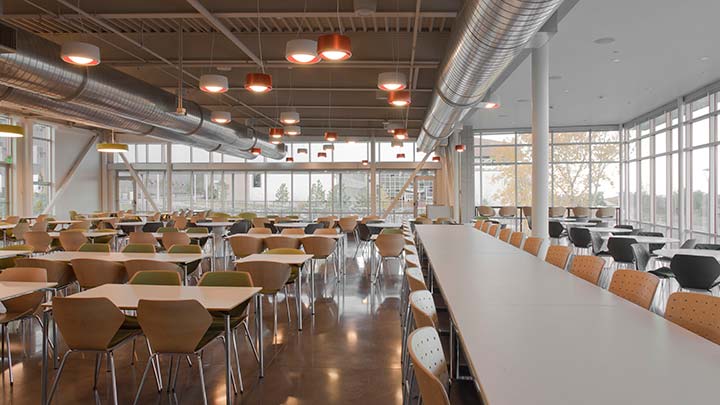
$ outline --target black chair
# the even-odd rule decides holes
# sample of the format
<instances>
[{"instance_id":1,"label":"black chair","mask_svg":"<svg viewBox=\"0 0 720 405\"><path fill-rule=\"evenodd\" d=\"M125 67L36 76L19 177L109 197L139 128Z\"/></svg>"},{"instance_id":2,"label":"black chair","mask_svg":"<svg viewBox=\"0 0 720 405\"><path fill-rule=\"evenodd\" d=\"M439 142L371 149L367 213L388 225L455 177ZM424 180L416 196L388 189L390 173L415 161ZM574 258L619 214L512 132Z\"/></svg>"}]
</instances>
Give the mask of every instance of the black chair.
<instances>
[{"instance_id":1,"label":"black chair","mask_svg":"<svg viewBox=\"0 0 720 405\"><path fill-rule=\"evenodd\" d=\"M230 226L229 231L228 231L230 235L239 234L246 234L252 226L251 222L245 219L237 221Z\"/></svg>"},{"instance_id":2,"label":"black chair","mask_svg":"<svg viewBox=\"0 0 720 405\"><path fill-rule=\"evenodd\" d=\"M651 232L641 231L636 234L639 236L661 237L664 237L664 234L660 232ZM649 244L649 250L652 254L655 250L661 249L666 245L663 243L657 243L655 244Z\"/></svg>"},{"instance_id":3,"label":"black chair","mask_svg":"<svg viewBox=\"0 0 720 405\"><path fill-rule=\"evenodd\" d=\"M599 233L595 232L590 232L591 240L592 253L596 256L610 256L609 252L605 250L602 250L603 242L602 238Z\"/></svg>"},{"instance_id":4,"label":"black chair","mask_svg":"<svg viewBox=\"0 0 720 405\"><path fill-rule=\"evenodd\" d=\"M363 223L359 223L357 227L357 244L355 253L353 257L356 257L358 251L362 246L363 250L366 246L371 246L372 242L372 233L367 225Z\"/></svg>"},{"instance_id":5,"label":"black chair","mask_svg":"<svg viewBox=\"0 0 720 405\"><path fill-rule=\"evenodd\" d=\"M148 222L143 225L142 230L144 232L150 232L152 233L157 232L159 228L161 228L163 224L160 222Z\"/></svg>"},{"instance_id":6,"label":"black chair","mask_svg":"<svg viewBox=\"0 0 720 405\"><path fill-rule=\"evenodd\" d=\"M304 233L307 234L314 234L315 230L325 228L326 224L324 223L309 223L304 229Z\"/></svg>"},{"instance_id":7,"label":"black chair","mask_svg":"<svg viewBox=\"0 0 720 405\"><path fill-rule=\"evenodd\" d=\"M703 243L699 244L694 245L694 249L708 250L720 250L720 244L712 244Z\"/></svg>"},{"instance_id":8,"label":"black chair","mask_svg":"<svg viewBox=\"0 0 720 405\"><path fill-rule=\"evenodd\" d=\"M628 229L632 231L632 232L629 233L629 235L636 235L638 231L631 225L616 225L614 228L624 229ZM620 233L623 235L627 235L627 233Z\"/></svg>"},{"instance_id":9,"label":"black chair","mask_svg":"<svg viewBox=\"0 0 720 405\"><path fill-rule=\"evenodd\" d=\"M626 238L610 237L608 241L608 252L613 259L616 266L621 263L628 264L635 268L632 245L637 243L636 239L632 238Z\"/></svg>"},{"instance_id":10,"label":"black chair","mask_svg":"<svg viewBox=\"0 0 720 405\"><path fill-rule=\"evenodd\" d=\"M688 239L679 247L682 249L692 249L696 248L697 243L696 239Z\"/></svg>"},{"instance_id":11,"label":"black chair","mask_svg":"<svg viewBox=\"0 0 720 405\"><path fill-rule=\"evenodd\" d=\"M272 233L272 234L276 234L280 233L280 232L276 226L274 224L270 223L264 223L264 227L270 229Z\"/></svg>"},{"instance_id":12,"label":"black chair","mask_svg":"<svg viewBox=\"0 0 720 405\"><path fill-rule=\"evenodd\" d=\"M720 284L720 263L715 257L686 255L675 255L672 260L670 267L681 289L689 289L709 291Z\"/></svg>"},{"instance_id":13,"label":"black chair","mask_svg":"<svg viewBox=\"0 0 720 405\"><path fill-rule=\"evenodd\" d=\"M576 248L581 249L590 249L592 245L592 240L590 231L586 228L578 227L569 227L569 239Z\"/></svg>"},{"instance_id":14,"label":"black chair","mask_svg":"<svg viewBox=\"0 0 720 405\"><path fill-rule=\"evenodd\" d=\"M662 279L674 278L674 274L672 273L671 269L667 267L663 267L656 269L648 271L647 267L651 257L649 250L642 244L634 244L630 246L632 247L633 253L636 269L642 271L646 271Z\"/></svg>"},{"instance_id":15,"label":"black chair","mask_svg":"<svg viewBox=\"0 0 720 405\"><path fill-rule=\"evenodd\" d=\"M548 225L548 229L549 235L551 238L555 238L559 239L563 236L565 232L565 228L562 223L561 223L557 221L550 221Z\"/></svg>"}]
</instances>

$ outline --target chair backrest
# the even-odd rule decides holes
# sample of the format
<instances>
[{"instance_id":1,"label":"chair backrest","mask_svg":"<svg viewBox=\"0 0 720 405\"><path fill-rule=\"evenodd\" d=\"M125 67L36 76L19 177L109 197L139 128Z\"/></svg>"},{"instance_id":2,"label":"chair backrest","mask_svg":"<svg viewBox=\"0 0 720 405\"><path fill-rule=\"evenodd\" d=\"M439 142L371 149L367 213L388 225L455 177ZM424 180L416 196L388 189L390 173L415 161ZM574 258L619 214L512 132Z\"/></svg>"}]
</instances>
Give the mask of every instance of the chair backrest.
<instances>
[{"instance_id":1,"label":"chair backrest","mask_svg":"<svg viewBox=\"0 0 720 405\"><path fill-rule=\"evenodd\" d=\"M512 232L509 242L512 245L518 248L521 248L524 238L524 234L521 232Z\"/></svg>"},{"instance_id":2,"label":"chair backrest","mask_svg":"<svg viewBox=\"0 0 720 405\"><path fill-rule=\"evenodd\" d=\"M144 243L130 243L122 249L122 253L156 253L156 249L154 244Z\"/></svg>"},{"instance_id":3,"label":"chair backrest","mask_svg":"<svg viewBox=\"0 0 720 405\"><path fill-rule=\"evenodd\" d=\"M525 240L525 242L523 246L523 250L533 255L538 256L543 243L543 238L537 237L530 237Z\"/></svg>"},{"instance_id":4,"label":"chair backrest","mask_svg":"<svg viewBox=\"0 0 720 405\"><path fill-rule=\"evenodd\" d=\"M349 233L354 232L355 228L356 228L358 223L357 218L356 216L350 216L346 217L343 217L338 220L338 226L339 224L341 230L345 233Z\"/></svg>"},{"instance_id":5,"label":"chair backrest","mask_svg":"<svg viewBox=\"0 0 720 405\"><path fill-rule=\"evenodd\" d=\"M438 317L432 294L427 290L417 290L409 294L409 301L415 323L415 328L428 327L438 328Z\"/></svg>"},{"instance_id":6,"label":"chair backrest","mask_svg":"<svg viewBox=\"0 0 720 405\"><path fill-rule=\"evenodd\" d=\"M681 288L690 288L695 289L708 290L717 285L717 281L720 276L720 264L714 257L687 255L675 255L671 261L670 267L675 276L675 278Z\"/></svg>"},{"instance_id":7,"label":"chair backrest","mask_svg":"<svg viewBox=\"0 0 720 405\"><path fill-rule=\"evenodd\" d=\"M201 246L196 244L192 244L188 245L173 245L166 251L170 254L201 254L203 250Z\"/></svg>"},{"instance_id":8,"label":"chair backrest","mask_svg":"<svg viewBox=\"0 0 720 405\"><path fill-rule=\"evenodd\" d=\"M270 222L268 218L264 217L256 217L251 220L253 227L258 228L265 228L265 224Z\"/></svg>"},{"instance_id":9,"label":"chair backrest","mask_svg":"<svg viewBox=\"0 0 720 405\"><path fill-rule=\"evenodd\" d=\"M89 230L92 224L91 221L86 221L84 220L80 222L71 223L68 228L69 229ZM47 224L44 228L45 229L47 228Z\"/></svg>"},{"instance_id":10,"label":"chair backrest","mask_svg":"<svg viewBox=\"0 0 720 405\"><path fill-rule=\"evenodd\" d=\"M153 245L157 244L157 240L153 234L149 232L131 232L129 235L129 243L134 244L138 243L149 244Z\"/></svg>"},{"instance_id":11,"label":"chair backrest","mask_svg":"<svg viewBox=\"0 0 720 405\"><path fill-rule=\"evenodd\" d=\"M188 218L184 216L180 216L182 217L177 217L174 222L174 226L177 230L181 230L186 228L188 223Z\"/></svg>"},{"instance_id":12,"label":"chair backrest","mask_svg":"<svg viewBox=\"0 0 720 405\"><path fill-rule=\"evenodd\" d=\"M82 231L61 231L59 234L59 240L60 244L65 251L78 251L83 244L87 243L87 239L84 235Z\"/></svg>"},{"instance_id":13,"label":"chair backrest","mask_svg":"<svg viewBox=\"0 0 720 405\"><path fill-rule=\"evenodd\" d=\"M20 219L20 217L18 216L9 216L5 218L4 222L8 223L9 224L18 224Z\"/></svg>"},{"instance_id":14,"label":"chair backrest","mask_svg":"<svg viewBox=\"0 0 720 405\"><path fill-rule=\"evenodd\" d=\"M419 225L423 225L432 224L432 220L426 217L418 217L415 219L415 223Z\"/></svg>"},{"instance_id":15,"label":"chair backrest","mask_svg":"<svg viewBox=\"0 0 720 405\"><path fill-rule=\"evenodd\" d=\"M402 234L392 234L380 233L375 241L375 244L378 250L379 254L383 257L398 257L402 252L405 245L404 238Z\"/></svg>"},{"instance_id":16,"label":"chair backrest","mask_svg":"<svg viewBox=\"0 0 720 405\"><path fill-rule=\"evenodd\" d=\"M695 248L697 243L696 239L688 239L679 247L682 249L691 249Z\"/></svg>"},{"instance_id":17,"label":"chair backrest","mask_svg":"<svg viewBox=\"0 0 720 405\"><path fill-rule=\"evenodd\" d=\"M580 248L584 248L591 247L592 243L592 238L589 229L582 227L577 227L573 226L569 228L568 236L573 245Z\"/></svg>"},{"instance_id":18,"label":"chair backrest","mask_svg":"<svg viewBox=\"0 0 720 405\"><path fill-rule=\"evenodd\" d=\"M604 244L603 240L600 234L596 232L590 232L591 242L591 247L593 254L598 254L602 252L602 248Z\"/></svg>"},{"instance_id":19,"label":"chair backrest","mask_svg":"<svg viewBox=\"0 0 720 405\"><path fill-rule=\"evenodd\" d=\"M3 270L0 274L0 281L33 282L48 282L46 269L39 267L11 267ZM45 294L42 290L14 298L3 300L2 303L8 313L30 313L35 312L44 299Z\"/></svg>"},{"instance_id":20,"label":"chair backrest","mask_svg":"<svg viewBox=\"0 0 720 405\"><path fill-rule=\"evenodd\" d=\"M196 300L161 301L145 300L140 300L138 304L137 319L153 351L157 353L193 353L212 323L212 315ZM178 314L182 314L182 318L178 318Z\"/></svg>"},{"instance_id":21,"label":"chair backrest","mask_svg":"<svg viewBox=\"0 0 720 405\"><path fill-rule=\"evenodd\" d=\"M314 230L313 234L316 235L337 235L338 232L337 232L335 228L319 228Z\"/></svg>"},{"instance_id":22,"label":"chair backrest","mask_svg":"<svg viewBox=\"0 0 720 405\"><path fill-rule=\"evenodd\" d=\"M371 232L369 227L364 223L359 223L358 226L357 231L359 240L362 241L367 242L372 240L372 232Z\"/></svg>"},{"instance_id":23,"label":"chair backrest","mask_svg":"<svg viewBox=\"0 0 720 405\"><path fill-rule=\"evenodd\" d=\"M248 212L242 212L237 215L237 217L242 218L246 220L251 220L258 217L256 213Z\"/></svg>"},{"instance_id":24,"label":"chair backrest","mask_svg":"<svg viewBox=\"0 0 720 405\"><path fill-rule=\"evenodd\" d=\"M144 259L125 260L124 264L128 277L131 278L137 273L143 271L157 271L161 270L166 271L172 271L180 275L181 270L178 265L170 262Z\"/></svg>"},{"instance_id":25,"label":"chair backrest","mask_svg":"<svg viewBox=\"0 0 720 405\"><path fill-rule=\"evenodd\" d=\"M509 242L512 234L513 233L512 229L508 228L503 228L502 230L501 228L499 235L499 239L505 242Z\"/></svg>"},{"instance_id":26,"label":"chair backrest","mask_svg":"<svg viewBox=\"0 0 720 405\"><path fill-rule=\"evenodd\" d=\"M549 235L552 238L559 238L565 230L565 228L562 223L561 223L557 221L549 221L548 225L548 229Z\"/></svg>"},{"instance_id":27,"label":"chair backrest","mask_svg":"<svg viewBox=\"0 0 720 405\"><path fill-rule=\"evenodd\" d=\"M475 221L473 227L476 229L481 230L483 225L485 221L485 220L480 219Z\"/></svg>"},{"instance_id":28,"label":"chair backrest","mask_svg":"<svg viewBox=\"0 0 720 405\"><path fill-rule=\"evenodd\" d=\"M167 227L162 227L158 228L157 232L160 233L177 232L180 230L176 227L165 226Z\"/></svg>"},{"instance_id":29,"label":"chair backrest","mask_svg":"<svg viewBox=\"0 0 720 405\"><path fill-rule=\"evenodd\" d=\"M670 295L666 309L665 318L674 323L688 330L713 342L720 345L720 297L710 296L711 295L683 292L677 292Z\"/></svg>"},{"instance_id":30,"label":"chair backrest","mask_svg":"<svg viewBox=\"0 0 720 405\"><path fill-rule=\"evenodd\" d=\"M228 239L230 245L233 252L234 256L239 257L245 257L249 255L257 253L261 253L263 249L263 240L260 238L256 238L251 236L241 235L235 235Z\"/></svg>"},{"instance_id":31,"label":"chair backrest","mask_svg":"<svg viewBox=\"0 0 720 405\"><path fill-rule=\"evenodd\" d=\"M517 209L516 207L506 206L505 207L501 207L498 212L498 215L502 217L513 217L516 215Z\"/></svg>"},{"instance_id":32,"label":"chair backrest","mask_svg":"<svg viewBox=\"0 0 720 405\"><path fill-rule=\"evenodd\" d=\"M282 236L272 236L264 239L265 247L268 249L287 248L298 249L300 246L300 239ZM302 232L301 228L296 230L298 230Z\"/></svg>"},{"instance_id":33,"label":"chair backrest","mask_svg":"<svg viewBox=\"0 0 720 405\"><path fill-rule=\"evenodd\" d=\"M110 246L109 244L101 243L84 243L78 250L78 251L83 252L109 252L111 251Z\"/></svg>"},{"instance_id":34,"label":"chair backrest","mask_svg":"<svg viewBox=\"0 0 720 405\"><path fill-rule=\"evenodd\" d=\"M249 229L247 233L250 234L272 234L272 230L271 229L262 227L262 228L255 227L250 229Z\"/></svg>"},{"instance_id":35,"label":"chair backrest","mask_svg":"<svg viewBox=\"0 0 720 405\"><path fill-rule=\"evenodd\" d=\"M178 271L155 270L151 270L147 271L139 271L133 274L127 284L140 285L158 285L181 286L181 280Z\"/></svg>"},{"instance_id":36,"label":"chair backrest","mask_svg":"<svg viewBox=\"0 0 720 405\"><path fill-rule=\"evenodd\" d=\"M279 233L282 235L303 235L305 234L304 229L296 228L285 228Z\"/></svg>"},{"instance_id":37,"label":"chair backrest","mask_svg":"<svg viewBox=\"0 0 720 405\"><path fill-rule=\"evenodd\" d=\"M301 243L306 253L311 254L317 259L326 258L333 253L336 247L337 241L333 239L320 236L308 236L301 239Z\"/></svg>"},{"instance_id":38,"label":"chair backrest","mask_svg":"<svg viewBox=\"0 0 720 405\"><path fill-rule=\"evenodd\" d=\"M247 272L229 271L225 271L223 272L208 272L203 274L198 283L198 286L213 287L213 286L232 287L253 287L254 285L251 275Z\"/></svg>"},{"instance_id":39,"label":"chair backrest","mask_svg":"<svg viewBox=\"0 0 720 405\"><path fill-rule=\"evenodd\" d=\"M693 249L710 250L720 250L720 244L699 243L698 243L696 243Z\"/></svg>"},{"instance_id":40,"label":"chair backrest","mask_svg":"<svg viewBox=\"0 0 720 405\"><path fill-rule=\"evenodd\" d=\"M438 217L440 218L436 218L433 222L435 224L453 224L454 222L451 218L447 217Z\"/></svg>"},{"instance_id":41,"label":"chair backrest","mask_svg":"<svg viewBox=\"0 0 720 405\"><path fill-rule=\"evenodd\" d=\"M33 231L47 231L48 225L47 220L43 220L37 219L34 224L30 226L30 230Z\"/></svg>"},{"instance_id":42,"label":"chair backrest","mask_svg":"<svg viewBox=\"0 0 720 405\"><path fill-rule=\"evenodd\" d=\"M79 350L106 350L125 320L124 314L108 298L84 298L62 297L58 296L52 299L53 317L56 322L64 341L70 349Z\"/></svg>"},{"instance_id":43,"label":"chair backrest","mask_svg":"<svg viewBox=\"0 0 720 405\"><path fill-rule=\"evenodd\" d=\"M615 216L615 208L611 207L601 207L603 208L598 208L596 211L596 217L599 218L611 218Z\"/></svg>"},{"instance_id":44,"label":"chair backrest","mask_svg":"<svg viewBox=\"0 0 720 405\"><path fill-rule=\"evenodd\" d=\"M632 238L623 238L615 237L611 236L608 240L607 246L609 254L612 256L613 260L617 262L632 263L634 259L633 252L631 246L637 243L636 239Z\"/></svg>"},{"instance_id":45,"label":"chair backrest","mask_svg":"<svg viewBox=\"0 0 720 405\"><path fill-rule=\"evenodd\" d=\"M545 261L564 270L567 266L568 260L571 254L571 249L567 246L558 245L554 245L549 247L546 254Z\"/></svg>"},{"instance_id":46,"label":"chair backrest","mask_svg":"<svg viewBox=\"0 0 720 405\"><path fill-rule=\"evenodd\" d=\"M26 233L29 232L29 224L26 222L18 222L12 230L12 235L15 239L19 240L23 240Z\"/></svg>"},{"instance_id":47,"label":"chair backrest","mask_svg":"<svg viewBox=\"0 0 720 405\"><path fill-rule=\"evenodd\" d=\"M590 216L590 209L586 207L573 207L572 209L573 215L574 217L581 218L586 218Z\"/></svg>"},{"instance_id":48,"label":"chair backrest","mask_svg":"<svg viewBox=\"0 0 720 405\"><path fill-rule=\"evenodd\" d=\"M566 212L566 208L562 206L558 206L554 207L549 207L548 209L549 217L553 218L557 218L564 217Z\"/></svg>"},{"instance_id":49,"label":"chair backrest","mask_svg":"<svg viewBox=\"0 0 720 405\"><path fill-rule=\"evenodd\" d=\"M664 237L664 233L660 232L639 231L637 234L639 236L660 237ZM653 251L664 248L665 243L655 243L653 244L649 244L649 251Z\"/></svg>"},{"instance_id":50,"label":"chair backrest","mask_svg":"<svg viewBox=\"0 0 720 405\"><path fill-rule=\"evenodd\" d=\"M178 245L190 245L192 239L184 232L167 232L162 234L162 244L165 249L169 249L171 246Z\"/></svg>"},{"instance_id":51,"label":"chair backrest","mask_svg":"<svg viewBox=\"0 0 720 405\"><path fill-rule=\"evenodd\" d=\"M104 260L82 258L84 259L74 259L70 261L81 288L86 289L96 287L105 284L123 284L127 279L127 275L125 268L122 264Z\"/></svg>"},{"instance_id":52,"label":"chair backrest","mask_svg":"<svg viewBox=\"0 0 720 405\"><path fill-rule=\"evenodd\" d=\"M485 221L482 225L481 227L481 231L486 233L489 232L489 227L493 225L493 223L489 221Z\"/></svg>"},{"instance_id":53,"label":"chair backrest","mask_svg":"<svg viewBox=\"0 0 720 405\"><path fill-rule=\"evenodd\" d=\"M270 230L272 234L276 234L279 233L279 229L272 223L268 223L270 222L264 224L264 227Z\"/></svg>"},{"instance_id":54,"label":"chair backrest","mask_svg":"<svg viewBox=\"0 0 720 405\"><path fill-rule=\"evenodd\" d=\"M605 260L600 257L594 256L574 256L570 268L570 273L593 284L598 285L605 263Z\"/></svg>"},{"instance_id":55,"label":"chair backrest","mask_svg":"<svg viewBox=\"0 0 720 405\"><path fill-rule=\"evenodd\" d=\"M495 216L495 209L489 206L480 206L478 209L478 214L481 216L490 217Z\"/></svg>"},{"instance_id":56,"label":"chair backrest","mask_svg":"<svg viewBox=\"0 0 720 405\"><path fill-rule=\"evenodd\" d=\"M415 291L428 290L422 273L419 267L408 267L405 272L406 280L408 284L409 291L413 292Z\"/></svg>"},{"instance_id":57,"label":"chair backrest","mask_svg":"<svg viewBox=\"0 0 720 405\"><path fill-rule=\"evenodd\" d=\"M228 231L230 235L246 233L252 228L252 224L249 220L245 219L244 219L237 221L230 226Z\"/></svg>"},{"instance_id":58,"label":"chair backrest","mask_svg":"<svg viewBox=\"0 0 720 405\"><path fill-rule=\"evenodd\" d=\"M499 225L495 224L494 224L490 226L488 230L488 234L492 236L497 236Z\"/></svg>"},{"instance_id":59,"label":"chair backrest","mask_svg":"<svg viewBox=\"0 0 720 405\"><path fill-rule=\"evenodd\" d=\"M635 264L635 269L642 271L647 271L647 266L651 258L650 253L646 246L642 244L637 243L630 246L633 252L633 256Z\"/></svg>"},{"instance_id":60,"label":"chair backrest","mask_svg":"<svg viewBox=\"0 0 720 405\"><path fill-rule=\"evenodd\" d=\"M255 286L262 288L261 293L266 294L274 294L283 288L290 277L291 269L289 265L281 263L266 261L255 261L251 262L242 262L236 263L236 271L249 273Z\"/></svg>"},{"instance_id":61,"label":"chair backrest","mask_svg":"<svg viewBox=\"0 0 720 405\"><path fill-rule=\"evenodd\" d=\"M15 266L22 267L43 268L46 272L46 277L47 281L57 283L58 288L65 286L76 280L71 266L65 262L42 259L43 258L27 258L19 257L15 259Z\"/></svg>"},{"instance_id":62,"label":"chair backrest","mask_svg":"<svg viewBox=\"0 0 720 405\"><path fill-rule=\"evenodd\" d=\"M616 270L613 274L608 290L613 293L644 308L649 309L653 300L659 281L657 277L652 274L635 270Z\"/></svg>"},{"instance_id":63,"label":"chair backrest","mask_svg":"<svg viewBox=\"0 0 720 405\"><path fill-rule=\"evenodd\" d=\"M414 330L408 337L407 349L412 363L414 367L419 388L423 404L432 405L451 405L448 396L449 381L448 366L444 354L440 338L436 329L431 327L425 327Z\"/></svg>"},{"instance_id":64,"label":"chair backrest","mask_svg":"<svg viewBox=\"0 0 720 405\"><path fill-rule=\"evenodd\" d=\"M34 252L39 253L43 253L49 251L51 246L52 241L52 237L45 231L29 231L24 233L24 239L26 244L32 246Z\"/></svg>"}]
</instances>

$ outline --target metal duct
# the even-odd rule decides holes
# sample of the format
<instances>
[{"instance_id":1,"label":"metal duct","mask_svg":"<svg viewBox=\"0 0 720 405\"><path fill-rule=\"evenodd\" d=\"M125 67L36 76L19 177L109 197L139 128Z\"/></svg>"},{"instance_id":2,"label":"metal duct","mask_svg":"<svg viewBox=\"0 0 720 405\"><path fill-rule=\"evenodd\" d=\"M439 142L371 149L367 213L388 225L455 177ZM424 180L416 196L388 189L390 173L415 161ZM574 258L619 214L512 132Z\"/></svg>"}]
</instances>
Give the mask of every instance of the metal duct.
<instances>
[{"instance_id":1,"label":"metal duct","mask_svg":"<svg viewBox=\"0 0 720 405\"><path fill-rule=\"evenodd\" d=\"M422 126L418 140L419 149L425 152L432 150L438 141L451 135L455 124L460 122L473 106L482 100L493 83L503 71L522 50L528 42L559 7L563 0L466 0L454 23L451 40L444 61L440 68L431 103Z\"/></svg>"},{"instance_id":2,"label":"metal duct","mask_svg":"<svg viewBox=\"0 0 720 405\"><path fill-rule=\"evenodd\" d=\"M274 159L281 159L284 155L283 149L263 140L250 136L251 129L235 121L225 125L219 125L210 121L210 111L192 102L186 102L187 115L175 115L176 96L108 66L102 65L89 68L74 66L60 60L60 45L22 30L16 30L16 53L0 53L0 83L44 96L57 101L99 110L131 120L173 131L183 140L189 137L203 139L197 142L216 144L235 151L241 150L246 151L255 146L261 148L264 156Z\"/></svg>"},{"instance_id":3,"label":"metal duct","mask_svg":"<svg viewBox=\"0 0 720 405\"><path fill-rule=\"evenodd\" d=\"M174 143L181 143L211 151L230 153L243 158L255 158L249 152L237 149L231 149L220 144L197 137L185 136L169 130L126 119L103 111L68 103L64 103L18 89L0 85L0 105L18 109L26 109L54 118L73 121L89 125L141 135L146 135Z\"/></svg>"}]
</instances>

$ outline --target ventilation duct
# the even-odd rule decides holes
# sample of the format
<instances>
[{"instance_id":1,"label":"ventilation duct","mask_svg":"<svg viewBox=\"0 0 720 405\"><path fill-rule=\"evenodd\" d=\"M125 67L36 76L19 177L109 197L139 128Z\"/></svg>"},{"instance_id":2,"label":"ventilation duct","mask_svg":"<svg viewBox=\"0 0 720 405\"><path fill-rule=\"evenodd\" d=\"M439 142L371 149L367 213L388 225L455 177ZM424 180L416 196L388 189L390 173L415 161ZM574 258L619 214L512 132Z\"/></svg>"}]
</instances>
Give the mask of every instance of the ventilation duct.
<instances>
[{"instance_id":1,"label":"ventilation duct","mask_svg":"<svg viewBox=\"0 0 720 405\"><path fill-rule=\"evenodd\" d=\"M16 52L0 54L0 84L33 93L61 104L68 103L73 106L97 110L129 120L166 130L148 134L159 137L160 132L167 137L174 136L174 141L189 144L221 145L218 151L240 156L240 151L248 151L255 146L261 148L263 156L273 159L281 159L284 155L283 148L270 144L267 140L255 138L251 129L235 121L225 125L214 124L210 119L211 112L192 102L186 102L187 115L175 114L176 96L106 65L87 68L70 65L60 60L60 46L48 40L22 30L16 30ZM108 126L102 121L94 121L101 126Z\"/></svg>"},{"instance_id":2,"label":"ventilation duct","mask_svg":"<svg viewBox=\"0 0 720 405\"><path fill-rule=\"evenodd\" d=\"M420 151L429 152L434 148L439 140L445 139L451 135L455 124L461 122L467 113L484 98L489 88L503 71L523 49L527 43L560 6L563 0L466 0L454 23L451 38L445 58L440 68L432 99L418 138L418 143Z\"/></svg>"}]
</instances>

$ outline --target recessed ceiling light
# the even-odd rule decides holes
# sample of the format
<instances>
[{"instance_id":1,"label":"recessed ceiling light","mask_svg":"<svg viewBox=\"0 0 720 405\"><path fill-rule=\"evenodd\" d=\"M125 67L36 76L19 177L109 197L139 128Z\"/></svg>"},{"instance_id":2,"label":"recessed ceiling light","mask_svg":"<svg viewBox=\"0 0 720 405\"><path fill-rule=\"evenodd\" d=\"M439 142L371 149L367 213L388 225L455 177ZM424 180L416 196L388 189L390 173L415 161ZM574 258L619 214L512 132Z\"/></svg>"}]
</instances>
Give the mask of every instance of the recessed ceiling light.
<instances>
[{"instance_id":1,"label":"recessed ceiling light","mask_svg":"<svg viewBox=\"0 0 720 405\"><path fill-rule=\"evenodd\" d=\"M613 58L611 61L614 63L618 63L621 62L621 59L617 58Z\"/></svg>"},{"instance_id":2,"label":"recessed ceiling light","mask_svg":"<svg viewBox=\"0 0 720 405\"><path fill-rule=\"evenodd\" d=\"M559 80L563 77L559 75L551 75L550 77L549 75L549 80Z\"/></svg>"},{"instance_id":3,"label":"recessed ceiling light","mask_svg":"<svg viewBox=\"0 0 720 405\"><path fill-rule=\"evenodd\" d=\"M611 37L600 37L602 38L598 38L593 41L595 44L602 45L606 45L615 42L615 38Z\"/></svg>"},{"instance_id":4,"label":"recessed ceiling light","mask_svg":"<svg viewBox=\"0 0 720 405\"><path fill-rule=\"evenodd\" d=\"M710 59L711 58L707 56L703 56L698 60L705 62L705 61L709 61Z\"/></svg>"}]
</instances>

